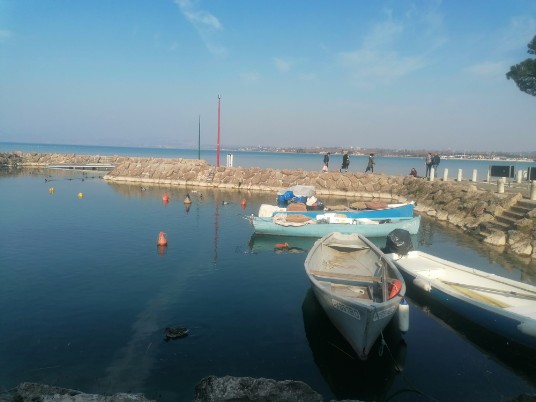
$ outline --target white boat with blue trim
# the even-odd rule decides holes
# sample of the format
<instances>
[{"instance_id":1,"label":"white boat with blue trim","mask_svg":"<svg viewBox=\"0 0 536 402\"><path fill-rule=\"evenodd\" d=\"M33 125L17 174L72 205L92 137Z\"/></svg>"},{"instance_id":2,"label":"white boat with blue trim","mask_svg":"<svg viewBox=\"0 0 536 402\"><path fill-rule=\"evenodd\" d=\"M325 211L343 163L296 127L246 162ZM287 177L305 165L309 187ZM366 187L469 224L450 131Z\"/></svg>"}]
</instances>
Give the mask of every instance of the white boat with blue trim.
<instances>
[{"instance_id":1,"label":"white boat with blue trim","mask_svg":"<svg viewBox=\"0 0 536 402\"><path fill-rule=\"evenodd\" d=\"M419 251L409 251L412 246L403 247L407 234L396 232L389 235L385 252L390 251L390 238L394 249L398 248L397 252L386 255L394 263L403 276L408 286L409 297L413 294L438 303L482 328L507 340L536 351L536 286L465 266Z\"/></svg>"}]
</instances>

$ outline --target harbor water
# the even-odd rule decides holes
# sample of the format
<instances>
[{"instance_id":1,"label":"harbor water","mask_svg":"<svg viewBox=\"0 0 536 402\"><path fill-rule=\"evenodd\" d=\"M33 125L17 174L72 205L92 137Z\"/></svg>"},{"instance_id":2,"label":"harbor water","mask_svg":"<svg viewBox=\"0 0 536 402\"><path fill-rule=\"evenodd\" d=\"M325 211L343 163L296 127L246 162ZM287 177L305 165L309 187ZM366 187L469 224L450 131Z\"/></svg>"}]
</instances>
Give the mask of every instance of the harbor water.
<instances>
[{"instance_id":1,"label":"harbor water","mask_svg":"<svg viewBox=\"0 0 536 402\"><path fill-rule=\"evenodd\" d=\"M425 302L408 297L410 308L410 329L404 336L391 327L385 332L386 346L377 345L366 363L358 360L319 307L306 276L303 263L313 240L285 238L291 248L285 252L273 247L283 239L253 236L253 228L247 219L263 203L274 203L275 194L238 191L107 183L98 174L28 169L0 169L0 393L26 381L65 387L92 393L138 392L158 401L192 401L196 384L205 376L242 376L304 381L327 400L344 399L406 401L503 401L524 393L536 394L536 356L509 345ZM414 247L437 256L528 283L536 284L536 264L492 249L450 227L423 217L420 234L414 238ZM166 341L163 330L168 327L185 327L191 331L185 338ZM157 247L158 233L166 232L168 247ZM189 193L192 205L182 202ZM163 194L169 195L169 203L163 203ZM380 246L385 239L373 239Z\"/></svg>"}]
</instances>

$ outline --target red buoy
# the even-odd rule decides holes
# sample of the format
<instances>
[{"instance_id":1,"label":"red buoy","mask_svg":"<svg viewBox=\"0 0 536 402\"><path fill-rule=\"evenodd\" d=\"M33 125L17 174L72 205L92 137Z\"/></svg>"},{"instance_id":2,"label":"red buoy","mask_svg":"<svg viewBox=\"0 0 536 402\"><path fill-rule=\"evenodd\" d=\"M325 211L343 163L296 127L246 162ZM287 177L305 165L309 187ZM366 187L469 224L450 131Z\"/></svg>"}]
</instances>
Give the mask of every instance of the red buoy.
<instances>
[{"instance_id":1,"label":"red buoy","mask_svg":"<svg viewBox=\"0 0 536 402\"><path fill-rule=\"evenodd\" d=\"M169 196L165 193L164 192L162 199L164 202L168 202L169 200Z\"/></svg>"},{"instance_id":2,"label":"red buoy","mask_svg":"<svg viewBox=\"0 0 536 402\"><path fill-rule=\"evenodd\" d=\"M160 232L159 235L159 237L157 243L158 246L167 246L167 241L166 234L164 232Z\"/></svg>"},{"instance_id":3,"label":"red buoy","mask_svg":"<svg viewBox=\"0 0 536 402\"><path fill-rule=\"evenodd\" d=\"M246 200L244 197L241 201L241 207L244 209L246 206Z\"/></svg>"}]
</instances>

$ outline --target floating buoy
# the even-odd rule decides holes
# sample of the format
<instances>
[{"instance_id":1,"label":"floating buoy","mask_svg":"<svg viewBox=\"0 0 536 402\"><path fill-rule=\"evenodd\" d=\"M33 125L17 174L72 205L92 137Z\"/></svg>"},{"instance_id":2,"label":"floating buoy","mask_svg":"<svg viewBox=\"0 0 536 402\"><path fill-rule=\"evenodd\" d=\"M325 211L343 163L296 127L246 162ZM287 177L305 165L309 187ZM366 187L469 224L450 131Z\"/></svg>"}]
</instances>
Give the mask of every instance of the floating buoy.
<instances>
[{"instance_id":1,"label":"floating buoy","mask_svg":"<svg viewBox=\"0 0 536 402\"><path fill-rule=\"evenodd\" d=\"M49 193L53 194L55 191L54 187L50 187L49 189Z\"/></svg>"},{"instance_id":2,"label":"floating buoy","mask_svg":"<svg viewBox=\"0 0 536 402\"><path fill-rule=\"evenodd\" d=\"M289 246L287 242L283 243L278 243L273 246L277 249L284 249L289 248Z\"/></svg>"},{"instance_id":3,"label":"floating buoy","mask_svg":"<svg viewBox=\"0 0 536 402\"><path fill-rule=\"evenodd\" d=\"M409 328L409 306L404 297L399 305L398 314L399 330L403 333L407 332Z\"/></svg>"},{"instance_id":4,"label":"floating buoy","mask_svg":"<svg viewBox=\"0 0 536 402\"><path fill-rule=\"evenodd\" d=\"M400 280L396 280L391 284L389 286L390 293L389 295L389 299L391 299L394 297L401 291L402 285Z\"/></svg>"},{"instance_id":5,"label":"floating buoy","mask_svg":"<svg viewBox=\"0 0 536 402\"><path fill-rule=\"evenodd\" d=\"M164 202L168 202L169 201L169 197L165 192L162 197L162 199Z\"/></svg>"},{"instance_id":6,"label":"floating buoy","mask_svg":"<svg viewBox=\"0 0 536 402\"><path fill-rule=\"evenodd\" d=\"M79 192L78 194L78 198L83 198L83 196L84 196L82 192Z\"/></svg>"},{"instance_id":7,"label":"floating buoy","mask_svg":"<svg viewBox=\"0 0 536 402\"><path fill-rule=\"evenodd\" d=\"M244 197L241 201L241 207L244 208L245 208L247 203L246 204L246 200Z\"/></svg>"},{"instance_id":8,"label":"floating buoy","mask_svg":"<svg viewBox=\"0 0 536 402\"><path fill-rule=\"evenodd\" d=\"M167 241L166 234L164 232L160 232L159 235L159 237L157 243L158 246L167 246Z\"/></svg>"},{"instance_id":9,"label":"floating buoy","mask_svg":"<svg viewBox=\"0 0 536 402\"><path fill-rule=\"evenodd\" d=\"M192 202L191 197L190 199L189 193L188 193L185 198L184 201L185 204L191 204Z\"/></svg>"}]
</instances>

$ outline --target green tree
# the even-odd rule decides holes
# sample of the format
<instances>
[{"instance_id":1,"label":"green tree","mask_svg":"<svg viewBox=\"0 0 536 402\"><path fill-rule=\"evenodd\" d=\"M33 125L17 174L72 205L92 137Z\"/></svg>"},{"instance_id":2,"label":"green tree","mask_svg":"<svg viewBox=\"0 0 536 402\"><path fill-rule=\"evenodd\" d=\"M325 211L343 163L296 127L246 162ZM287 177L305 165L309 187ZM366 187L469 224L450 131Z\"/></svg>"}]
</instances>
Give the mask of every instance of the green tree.
<instances>
[{"instance_id":1,"label":"green tree","mask_svg":"<svg viewBox=\"0 0 536 402\"><path fill-rule=\"evenodd\" d=\"M517 85L520 90L536 97L536 59L532 58L528 58L520 63L510 67L510 71L506 75L507 79L512 79ZM528 53L535 55L536 53L536 35L528 45Z\"/></svg>"}]
</instances>

